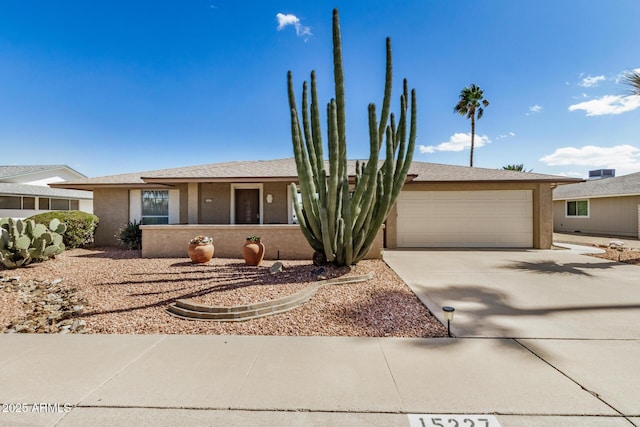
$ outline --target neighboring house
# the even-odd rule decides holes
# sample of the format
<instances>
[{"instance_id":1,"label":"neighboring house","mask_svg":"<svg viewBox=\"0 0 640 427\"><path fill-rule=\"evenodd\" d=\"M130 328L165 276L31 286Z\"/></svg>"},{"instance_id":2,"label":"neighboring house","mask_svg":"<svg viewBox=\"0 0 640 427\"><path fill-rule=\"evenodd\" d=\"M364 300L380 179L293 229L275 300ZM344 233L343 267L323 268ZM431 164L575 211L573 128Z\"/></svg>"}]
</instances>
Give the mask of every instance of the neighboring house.
<instances>
[{"instance_id":1,"label":"neighboring house","mask_svg":"<svg viewBox=\"0 0 640 427\"><path fill-rule=\"evenodd\" d=\"M76 180L53 184L52 187L93 191L95 212L102 221L96 235L96 243L111 246L120 227L134 219L143 223L143 256L184 256L187 240L199 233L213 236L217 256L230 256L237 254L246 234L259 234L267 246L267 258L304 258L310 256L311 250L295 222L289 183L298 181L295 161L290 159L230 162ZM425 163L413 161L406 183L370 255L378 258L382 247L503 247L550 248L552 241L552 187L560 183L579 182L575 179L541 174ZM349 169L355 172L355 161L349 161Z\"/></svg>"},{"instance_id":2,"label":"neighboring house","mask_svg":"<svg viewBox=\"0 0 640 427\"><path fill-rule=\"evenodd\" d=\"M89 213L93 213L93 197L91 191L84 191L50 188L47 184L70 180L85 179L86 176L64 165L26 165L22 166L0 166L0 217L11 217L17 219L22 219L43 212L53 210L81 210Z\"/></svg>"},{"instance_id":3,"label":"neighboring house","mask_svg":"<svg viewBox=\"0 0 640 427\"><path fill-rule=\"evenodd\" d=\"M639 232L640 190L640 172L623 176L596 180L561 186L555 189L553 195L554 231L563 232L579 232L617 236L626 236L640 238Z\"/></svg>"}]
</instances>

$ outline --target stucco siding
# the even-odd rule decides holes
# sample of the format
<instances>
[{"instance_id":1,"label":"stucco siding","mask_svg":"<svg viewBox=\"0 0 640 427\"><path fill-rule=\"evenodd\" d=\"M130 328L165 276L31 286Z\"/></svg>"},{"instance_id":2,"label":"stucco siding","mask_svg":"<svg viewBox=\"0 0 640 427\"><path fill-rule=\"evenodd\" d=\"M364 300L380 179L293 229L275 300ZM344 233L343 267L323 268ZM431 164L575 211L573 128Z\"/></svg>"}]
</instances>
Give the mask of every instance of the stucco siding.
<instances>
[{"instance_id":1,"label":"stucco siding","mask_svg":"<svg viewBox=\"0 0 640 427\"><path fill-rule=\"evenodd\" d=\"M81 200L83 199L79 200L79 210L85 212L89 213L93 213L93 200Z\"/></svg>"},{"instance_id":2,"label":"stucco siding","mask_svg":"<svg viewBox=\"0 0 640 427\"><path fill-rule=\"evenodd\" d=\"M188 184L178 184L174 186L179 192L180 207L179 210L179 224L186 224L188 221L188 210L189 206L188 205L189 201L188 188Z\"/></svg>"},{"instance_id":3,"label":"stucco siding","mask_svg":"<svg viewBox=\"0 0 640 427\"><path fill-rule=\"evenodd\" d=\"M141 226L143 235L142 250L142 257L187 257L187 242L196 235L204 235L211 236L214 241L214 256L228 258L242 258L242 248L248 235L259 235L265 246L265 259L293 259L312 260L313 250L304 237L298 225L190 225L149 225ZM382 250L382 229L378 234L367 257L375 259L381 258Z\"/></svg>"},{"instance_id":4,"label":"stucco siding","mask_svg":"<svg viewBox=\"0 0 640 427\"><path fill-rule=\"evenodd\" d=\"M264 183L263 196L265 199L263 204L264 208L264 224L288 224L288 216L287 183L273 182ZM270 193L272 196L272 202L269 204L267 200Z\"/></svg>"},{"instance_id":5,"label":"stucco siding","mask_svg":"<svg viewBox=\"0 0 640 427\"><path fill-rule=\"evenodd\" d=\"M95 234L95 241L97 245L109 246L118 244L118 240L113 236L116 235L120 227L126 224L129 220L129 190L118 188L106 188L104 189L95 189L93 202L94 214L98 216L100 221Z\"/></svg>"},{"instance_id":6,"label":"stucco siding","mask_svg":"<svg viewBox=\"0 0 640 427\"><path fill-rule=\"evenodd\" d=\"M589 218L572 218L566 216L566 201L562 200L554 201L553 205L554 219L554 230L561 232L573 232L577 231L587 233L602 234L606 234L614 236L629 236L638 237L638 207L640 204L640 196L624 196L619 197L595 198L589 199Z\"/></svg>"},{"instance_id":7,"label":"stucco siding","mask_svg":"<svg viewBox=\"0 0 640 427\"><path fill-rule=\"evenodd\" d=\"M230 224L230 183L200 183L199 218L199 224Z\"/></svg>"}]
</instances>

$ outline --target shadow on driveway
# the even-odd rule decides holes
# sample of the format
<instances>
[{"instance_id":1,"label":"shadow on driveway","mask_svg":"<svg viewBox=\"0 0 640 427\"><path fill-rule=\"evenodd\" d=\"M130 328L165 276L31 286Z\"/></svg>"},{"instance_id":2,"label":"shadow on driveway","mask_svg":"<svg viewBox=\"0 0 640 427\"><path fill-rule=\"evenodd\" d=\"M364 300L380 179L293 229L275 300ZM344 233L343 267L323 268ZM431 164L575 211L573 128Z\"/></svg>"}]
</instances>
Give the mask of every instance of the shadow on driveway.
<instances>
[{"instance_id":1,"label":"shadow on driveway","mask_svg":"<svg viewBox=\"0 0 640 427\"><path fill-rule=\"evenodd\" d=\"M587 270L599 270L610 269L619 264L615 262L597 263L566 263L560 264L553 260L544 260L533 262L519 261L505 266L505 268L516 270L522 270L542 274L551 274L574 275L592 277L592 274Z\"/></svg>"}]
</instances>

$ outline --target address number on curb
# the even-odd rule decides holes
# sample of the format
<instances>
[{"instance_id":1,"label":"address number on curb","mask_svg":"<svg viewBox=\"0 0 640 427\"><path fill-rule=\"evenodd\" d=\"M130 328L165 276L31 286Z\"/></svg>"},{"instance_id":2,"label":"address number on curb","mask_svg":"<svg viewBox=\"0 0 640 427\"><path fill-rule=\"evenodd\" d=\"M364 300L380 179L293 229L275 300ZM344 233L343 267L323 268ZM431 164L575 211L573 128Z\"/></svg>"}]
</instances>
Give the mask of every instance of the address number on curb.
<instances>
[{"instance_id":1,"label":"address number on curb","mask_svg":"<svg viewBox=\"0 0 640 427\"><path fill-rule=\"evenodd\" d=\"M408 414L410 425L410 427L502 427L494 415L465 415L443 414Z\"/></svg>"}]
</instances>

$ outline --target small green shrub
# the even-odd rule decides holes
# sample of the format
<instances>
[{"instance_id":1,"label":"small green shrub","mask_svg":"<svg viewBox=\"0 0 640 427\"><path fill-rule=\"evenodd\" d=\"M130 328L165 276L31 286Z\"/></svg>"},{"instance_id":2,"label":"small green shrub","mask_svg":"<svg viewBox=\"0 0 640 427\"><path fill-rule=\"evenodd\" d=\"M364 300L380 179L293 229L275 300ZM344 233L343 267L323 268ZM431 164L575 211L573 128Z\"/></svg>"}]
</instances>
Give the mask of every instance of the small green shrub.
<instances>
[{"instance_id":1,"label":"small green shrub","mask_svg":"<svg viewBox=\"0 0 640 427\"><path fill-rule=\"evenodd\" d=\"M132 222L130 222L120 228L118 233L115 237L125 246L130 250L133 249L141 249L142 239L142 232L138 226L142 225L135 220Z\"/></svg>"},{"instance_id":2,"label":"small green shrub","mask_svg":"<svg viewBox=\"0 0 640 427\"><path fill-rule=\"evenodd\" d=\"M75 248L89 245L94 242L94 234L100 219L96 216L85 212L74 210L69 211L55 211L47 212L35 215L29 218L37 223L48 225L51 220L55 218L66 225L67 229L63 237L64 244L68 248Z\"/></svg>"}]
</instances>

